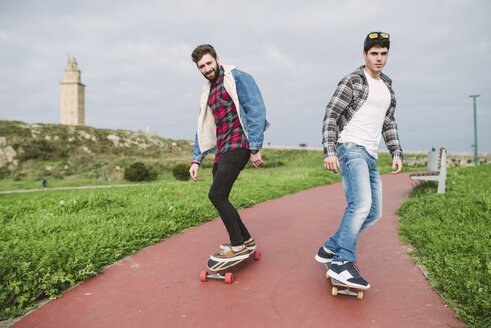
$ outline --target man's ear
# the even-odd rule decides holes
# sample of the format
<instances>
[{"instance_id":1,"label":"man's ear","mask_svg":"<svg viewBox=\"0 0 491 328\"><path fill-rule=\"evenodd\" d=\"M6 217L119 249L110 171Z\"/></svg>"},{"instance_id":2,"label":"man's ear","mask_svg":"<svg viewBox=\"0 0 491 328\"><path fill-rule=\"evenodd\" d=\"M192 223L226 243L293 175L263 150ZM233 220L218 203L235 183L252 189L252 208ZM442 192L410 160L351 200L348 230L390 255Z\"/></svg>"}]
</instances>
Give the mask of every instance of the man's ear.
<instances>
[{"instance_id":1,"label":"man's ear","mask_svg":"<svg viewBox=\"0 0 491 328\"><path fill-rule=\"evenodd\" d=\"M220 59L220 58L217 54L216 60L218 65L220 65L219 61Z\"/></svg>"}]
</instances>

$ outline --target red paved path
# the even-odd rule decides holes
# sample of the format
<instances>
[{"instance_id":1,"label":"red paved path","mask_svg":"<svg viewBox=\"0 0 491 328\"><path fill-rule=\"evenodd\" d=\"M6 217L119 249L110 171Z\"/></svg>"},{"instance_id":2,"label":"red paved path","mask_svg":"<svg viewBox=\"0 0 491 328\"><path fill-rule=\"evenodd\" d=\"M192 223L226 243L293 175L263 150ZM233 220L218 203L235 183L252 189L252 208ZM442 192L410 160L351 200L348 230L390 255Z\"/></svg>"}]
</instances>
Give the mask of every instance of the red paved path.
<instances>
[{"instance_id":1,"label":"red paved path","mask_svg":"<svg viewBox=\"0 0 491 328\"><path fill-rule=\"evenodd\" d=\"M217 250L219 242L226 242L226 232L220 220L215 220L189 230L144 250L109 268L102 274L89 280L39 309L17 323L12 327L50 327L270 327L442 327L463 325L454 316L454 311L446 307L437 294L431 290L425 278L406 252L398 237L396 211L411 189L411 181L406 173L395 176L383 175L384 197L383 218L359 238L357 251L359 269L372 286L361 301L349 296L331 296L331 283L324 277L325 267L313 259L317 249L336 230L345 207L344 194L340 183L316 188L257 205L239 212L257 241L262 257L260 261L245 263L235 274L236 283L229 285L215 279L204 283L199 280L199 275L210 252Z\"/></svg>"}]
</instances>

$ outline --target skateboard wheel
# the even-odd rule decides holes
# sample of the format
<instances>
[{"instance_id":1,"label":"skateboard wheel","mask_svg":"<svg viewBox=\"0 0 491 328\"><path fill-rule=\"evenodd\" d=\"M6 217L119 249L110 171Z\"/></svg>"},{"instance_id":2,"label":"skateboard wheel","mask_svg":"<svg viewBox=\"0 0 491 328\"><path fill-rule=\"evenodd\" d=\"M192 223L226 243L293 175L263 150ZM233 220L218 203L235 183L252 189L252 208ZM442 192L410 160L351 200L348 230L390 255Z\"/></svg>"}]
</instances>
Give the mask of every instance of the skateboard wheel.
<instances>
[{"instance_id":1,"label":"skateboard wheel","mask_svg":"<svg viewBox=\"0 0 491 328\"><path fill-rule=\"evenodd\" d=\"M208 276L208 272L206 271L201 271L200 275L200 279L203 283L204 282L208 281L207 274Z\"/></svg>"},{"instance_id":2,"label":"skateboard wheel","mask_svg":"<svg viewBox=\"0 0 491 328\"><path fill-rule=\"evenodd\" d=\"M364 296L363 291L358 291L357 299L362 300L363 298L363 294Z\"/></svg>"},{"instance_id":3,"label":"skateboard wheel","mask_svg":"<svg viewBox=\"0 0 491 328\"><path fill-rule=\"evenodd\" d=\"M230 284L233 283L234 280L233 275L232 273L226 273L225 276L225 282L226 284Z\"/></svg>"},{"instance_id":4,"label":"skateboard wheel","mask_svg":"<svg viewBox=\"0 0 491 328\"><path fill-rule=\"evenodd\" d=\"M257 251L254 251L253 256L254 260L259 260L261 256L261 252Z\"/></svg>"},{"instance_id":5,"label":"skateboard wheel","mask_svg":"<svg viewBox=\"0 0 491 328\"><path fill-rule=\"evenodd\" d=\"M326 278L329 279L330 277L327 271L326 273Z\"/></svg>"},{"instance_id":6,"label":"skateboard wheel","mask_svg":"<svg viewBox=\"0 0 491 328\"><path fill-rule=\"evenodd\" d=\"M335 296L338 294L338 288L334 286L332 288L332 295Z\"/></svg>"}]
</instances>

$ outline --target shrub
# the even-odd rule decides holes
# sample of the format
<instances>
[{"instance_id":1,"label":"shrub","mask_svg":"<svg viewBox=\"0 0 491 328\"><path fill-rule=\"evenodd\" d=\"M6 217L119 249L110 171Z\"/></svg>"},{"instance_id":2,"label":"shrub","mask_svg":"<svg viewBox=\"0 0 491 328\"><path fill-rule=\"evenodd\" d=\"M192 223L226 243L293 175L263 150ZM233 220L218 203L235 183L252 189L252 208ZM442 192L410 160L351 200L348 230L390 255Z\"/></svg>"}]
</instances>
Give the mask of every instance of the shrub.
<instances>
[{"instance_id":1,"label":"shrub","mask_svg":"<svg viewBox=\"0 0 491 328\"><path fill-rule=\"evenodd\" d=\"M0 179L1 179L5 178L9 176L11 172L10 171L7 167L1 167L0 170Z\"/></svg>"},{"instance_id":2,"label":"shrub","mask_svg":"<svg viewBox=\"0 0 491 328\"><path fill-rule=\"evenodd\" d=\"M14 175L14 181L20 181L24 179L27 176L23 173L18 172L18 173Z\"/></svg>"},{"instance_id":3,"label":"shrub","mask_svg":"<svg viewBox=\"0 0 491 328\"><path fill-rule=\"evenodd\" d=\"M24 152L19 154L18 156L21 161L26 161L31 159L48 160L53 159L55 156L56 150L51 143L45 140L31 140L22 146Z\"/></svg>"},{"instance_id":4,"label":"shrub","mask_svg":"<svg viewBox=\"0 0 491 328\"><path fill-rule=\"evenodd\" d=\"M124 175L124 179L128 180L129 181L147 181L156 180L157 176L157 172L151 167L147 167L143 162L134 162L129 168L125 169Z\"/></svg>"},{"instance_id":5,"label":"shrub","mask_svg":"<svg viewBox=\"0 0 491 328\"><path fill-rule=\"evenodd\" d=\"M190 179L189 168L190 170L190 164L186 163L179 163L171 167L173 175L176 179L182 181L186 181Z\"/></svg>"},{"instance_id":6,"label":"shrub","mask_svg":"<svg viewBox=\"0 0 491 328\"><path fill-rule=\"evenodd\" d=\"M158 175L157 171L152 166L148 166L148 177L147 181L153 181L157 179Z\"/></svg>"}]
</instances>

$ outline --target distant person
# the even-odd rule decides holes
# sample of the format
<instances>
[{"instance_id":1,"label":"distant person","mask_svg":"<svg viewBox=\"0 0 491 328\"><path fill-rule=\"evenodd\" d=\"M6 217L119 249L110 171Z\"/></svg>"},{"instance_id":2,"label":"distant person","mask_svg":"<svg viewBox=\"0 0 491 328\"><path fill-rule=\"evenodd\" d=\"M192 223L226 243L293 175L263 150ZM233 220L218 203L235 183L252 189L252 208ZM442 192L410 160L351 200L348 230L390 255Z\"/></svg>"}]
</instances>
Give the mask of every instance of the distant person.
<instances>
[{"instance_id":1,"label":"distant person","mask_svg":"<svg viewBox=\"0 0 491 328\"><path fill-rule=\"evenodd\" d=\"M382 136L393 159L392 163L393 175L401 172L403 153L400 144L394 116L396 101L390 78L382 73L388 57L390 45L390 37L388 33L374 32L367 35L364 42L363 56L366 64L360 67L340 81L336 90L325 111L323 126L324 167L332 172L340 174L346 198L348 204L338 230L319 250L315 257L318 262L331 263L328 275L350 286L369 289L370 285L362 276L354 265L356 259L355 250L359 234L376 222L382 216L382 189L381 180L377 167L377 150Z\"/></svg>"},{"instance_id":2,"label":"distant person","mask_svg":"<svg viewBox=\"0 0 491 328\"><path fill-rule=\"evenodd\" d=\"M47 190L47 179L48 178L44 177L42 183L43 189L46 190Z\"/></svg>"},{"instance_id":3,"label":"distant person","mask_svg":"<svg viewBox=\"0 0 491 328\"><path fill-rule=\"evenodd\" d=\"M250 159L252 163L256 168L264 164L260 152L264 138L264 131L270 125L266 120L266 109L259 89L251 75L239 70L234 66L222 66L214 48L210 45L206 44L197 47L192 53L192 59L196 64L198 69L208 81L202 90L195 143L190 175L195 181L199 181L198 170L201 162L208 153L215 151L215 158L212 172L213 176L213 182L208 195L210 200L218 212L229 234L230 244L221 244L222 251L211 255L211 259L217 261L233 261L239 259L248 258L250 249L255 249L256 244L241 219L237 211L228 199L232 187L239 174Z\"/></svg>"}]
</instances>

